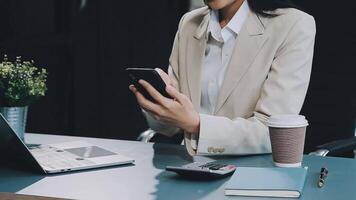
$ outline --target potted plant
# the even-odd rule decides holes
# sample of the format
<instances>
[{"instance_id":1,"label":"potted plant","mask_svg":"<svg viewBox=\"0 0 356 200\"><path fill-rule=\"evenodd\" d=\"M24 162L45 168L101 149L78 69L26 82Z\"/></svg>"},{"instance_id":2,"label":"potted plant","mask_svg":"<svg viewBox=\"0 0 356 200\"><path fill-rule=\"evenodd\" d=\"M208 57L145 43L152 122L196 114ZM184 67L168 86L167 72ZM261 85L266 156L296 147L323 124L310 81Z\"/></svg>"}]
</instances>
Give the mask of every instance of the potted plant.
<instances>
[{"instance_id":1,"label":"potted plant","mask_svg":"<svg viewBox=\"0 0 356 200\"><path fill-rule=\"evenodd\" d=\"M26 124L27 113L28 107L35 101L39 98L45 95L47 89L46 85L47 73L45 69L40 69L36 67L34 61L21 61L21 57L17 57L15 62L11 62L5 54L3 61L0 64L0 112L9 123L12 128L13 128L20 138L24 141L24 136Z\"/></svg>"}]
</instances>

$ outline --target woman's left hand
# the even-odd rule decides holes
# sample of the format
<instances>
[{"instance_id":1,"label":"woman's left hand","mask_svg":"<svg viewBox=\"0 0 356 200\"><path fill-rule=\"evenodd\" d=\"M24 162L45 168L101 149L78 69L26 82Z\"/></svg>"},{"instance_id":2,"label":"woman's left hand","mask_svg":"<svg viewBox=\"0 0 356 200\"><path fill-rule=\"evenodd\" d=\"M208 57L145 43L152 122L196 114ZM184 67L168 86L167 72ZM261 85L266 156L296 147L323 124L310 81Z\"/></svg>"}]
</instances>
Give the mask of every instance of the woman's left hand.
<instances>
[{"instance_id":1,"label":"woman's left hand","mask_svg":"<svg viewBox=\"0 0 356 200\"><path fill-rule=\"evenodd\" d=\"M189 98L179 92L177 89L170 85L166 85L166 92L174 99L167 98L162 95L150 84L144 80L139 80L139 82L147 91L153 98L157 102L152 102L145 98L137 89L133 84L129 86L130 90L134 93L139 104L142 108L151 114L157 120L164 122L182 129L190 133L195 134L199 134L200 118L199 114L195 110L192 103Z\"/></svg>"}]
</instances>

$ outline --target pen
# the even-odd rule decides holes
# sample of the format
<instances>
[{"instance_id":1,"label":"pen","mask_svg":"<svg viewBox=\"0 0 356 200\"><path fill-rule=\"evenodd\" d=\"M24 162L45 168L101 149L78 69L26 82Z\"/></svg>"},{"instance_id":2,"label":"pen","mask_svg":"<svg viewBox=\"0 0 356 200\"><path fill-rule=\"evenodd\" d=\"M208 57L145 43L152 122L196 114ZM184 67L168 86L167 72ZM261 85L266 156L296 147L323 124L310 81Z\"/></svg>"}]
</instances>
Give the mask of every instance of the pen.
<instances>
[{"instance_id":1,"label":"pen","mask_svg":"<svg viewBox=\"0 0 356 200\"><path fill-rule=\"evenodd\" d=\"M321 188L325 185L326 178L328 174L328 169L324 167L322 167L320 173L318 183L318 187Z\"/></svg>"}]
</instances>

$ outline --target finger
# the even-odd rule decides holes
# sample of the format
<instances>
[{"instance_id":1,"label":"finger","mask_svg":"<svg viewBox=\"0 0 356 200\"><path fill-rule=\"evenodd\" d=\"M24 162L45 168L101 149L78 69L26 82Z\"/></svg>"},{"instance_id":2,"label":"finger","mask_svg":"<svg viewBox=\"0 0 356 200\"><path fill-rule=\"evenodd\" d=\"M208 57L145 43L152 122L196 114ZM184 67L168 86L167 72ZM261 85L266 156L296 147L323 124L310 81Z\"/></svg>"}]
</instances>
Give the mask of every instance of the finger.
<instances>
[{"instance_id":1,"label":"finger","mask_svg":"<svg viewBox=\"0 0 356 200\"><path fill-rule=\"evenodd\" d=\"M165 83L167 85L172 85L172 82L168 74L167 74L162 70L159 68L155 68L155 69L159 74L162 79Z\"/></svg>"},{"instance_id":2,"label":"finger","mask_svg":"<svg viewBox=\"0 0 356 200\"><path fill-rule=\"evenodd\" d=\"M147 112L153 113L158 116L159 115L163 115L164 114L164 110L159 105L155 104L149 100L144 97L145 96L141 94L134 85L130 85L129 87L130 89L135 95L139 105L140 105L142 109L143 109ZM148 104L153 103L150 105ZM163 116L159 116L161 117ZM148 110L149 109L151 110Z\"/></svg>"},{"instance_id":3,"label":"finger","mask_svg":"<svg viewBox=\"0 0 356 200\"><path fill-rule=\"evenodd\" d=\"M176 89L172 86L167 86L166 89L167 93L176 100L180 103L182 104L184 101L184 95L182 94Z\"/></svg>"},{"instance_id":4,"label":"finger","mask_svg":"<svg viewBox=\"0 0 356 200\"><path fill-rule=\"evenodd\" d=\"M129 85L129 88L133 93L137 91L137 88L133 85L131 85L133 84Z\"/></svg>"},{"instance_id":5,"label":"finger","mask_svg":"<svg viewBox=\"0 0 356 200\"><path fill-rule=\"evenodd\" d=\"M158 104L165 106L168 102L168 98L165 97L160 94L151 84L144 80L139 80L139 82L149 94Z\"/></svg>"},{"instance_id":6,"label":"finger","mask_svg":"<svg viewBox=\"0 0 356 200\"><path fill-rule=\"evenodd\" d=\"M140 105L142 101L143 102L147 101L150 102L154 104L154 103L147 99L146 98L140 91L139 93L139 91L134 85L130 85L129 88L134 94L136 97L136 98L139 102Z\"/></svg>"},{"instance_id":7,"label":"finger","mask_svg":"<svg viewBox=\"0 0 356 200\"><path fill-rule=\"evenodd\" d=\"M144 109L157 114L160 113L161 113L161 108L159 106L148 100L136 89L135 88L134 94L136 97L138 104Z\"/></svg>"}]
</instances>

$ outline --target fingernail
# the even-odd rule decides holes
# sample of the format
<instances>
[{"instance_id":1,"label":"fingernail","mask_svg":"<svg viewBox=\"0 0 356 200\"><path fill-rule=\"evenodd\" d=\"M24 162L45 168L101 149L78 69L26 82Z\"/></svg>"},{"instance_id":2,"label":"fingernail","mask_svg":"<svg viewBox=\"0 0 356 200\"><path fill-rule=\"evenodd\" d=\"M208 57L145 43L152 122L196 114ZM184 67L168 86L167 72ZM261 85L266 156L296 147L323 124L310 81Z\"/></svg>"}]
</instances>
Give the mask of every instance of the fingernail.
<instances>
[{"instance_id":1,"label":"fingernail","mask_svg":"<svg viewBox=\"0 0 356 200\"><path fill-rule=\"evenodd\" d=\"M166 85L166 90L171 91L173 90L171 89L173 89L171 85Z\"/></svg>"},{"instance_id":2,"label":"fingernail","mask_svg":"<svg viewBox=\"0 0 356 200\"><path fill-rule=\"evenodd\" d=\"M129 88L131 91L135 91L136 89L134 85L130 85Z\"/></svg>"}]
</instances>

